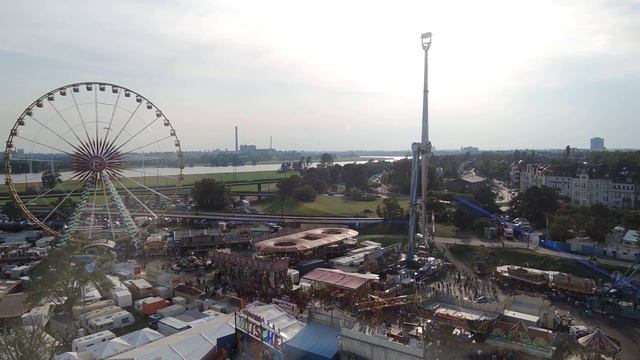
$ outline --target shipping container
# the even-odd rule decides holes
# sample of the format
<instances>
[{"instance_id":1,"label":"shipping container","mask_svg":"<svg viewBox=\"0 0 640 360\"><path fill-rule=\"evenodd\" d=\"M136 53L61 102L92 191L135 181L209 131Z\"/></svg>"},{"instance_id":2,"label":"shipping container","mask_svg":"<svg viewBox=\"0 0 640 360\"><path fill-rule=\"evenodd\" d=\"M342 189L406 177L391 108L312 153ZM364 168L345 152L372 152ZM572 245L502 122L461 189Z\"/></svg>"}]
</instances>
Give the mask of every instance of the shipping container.
<instances>
[{"instance_id":1,"label":"shipping container","mask_svg":"<svg viewBox=\"0 0 640 360\"><path fill-rule=\"evenodd\" d=\"M158 297L153 297L151 298L147 298L142 300L142 312L147 315L154 314L160 309L167 307L170 303L166 299Z\"/></svg>"}]
</instances>

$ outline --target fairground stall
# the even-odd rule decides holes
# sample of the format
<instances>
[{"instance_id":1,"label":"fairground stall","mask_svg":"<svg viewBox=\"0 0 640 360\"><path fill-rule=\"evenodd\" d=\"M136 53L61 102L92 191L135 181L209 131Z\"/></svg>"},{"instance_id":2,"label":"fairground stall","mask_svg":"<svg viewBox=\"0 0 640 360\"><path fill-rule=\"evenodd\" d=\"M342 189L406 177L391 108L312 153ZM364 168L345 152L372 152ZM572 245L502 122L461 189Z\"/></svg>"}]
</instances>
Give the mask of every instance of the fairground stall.
<instances>
[{"instance_id":1,"label":"fairground stall","mask_svg":"<svg viewBox=\"0 0 640 360\"><path fill-rule=\"evenodd\" d=\"M211 256L212 264L216 271L216 275L218 282L231 286L237 290L239 295L253 296L258 295L269 298L280 295L288 291L293 287L290 279L287 275L288 265L288 259L269 259L257 258L239 254L219 251L212 251Z\"/></svg>"}]
</instances>

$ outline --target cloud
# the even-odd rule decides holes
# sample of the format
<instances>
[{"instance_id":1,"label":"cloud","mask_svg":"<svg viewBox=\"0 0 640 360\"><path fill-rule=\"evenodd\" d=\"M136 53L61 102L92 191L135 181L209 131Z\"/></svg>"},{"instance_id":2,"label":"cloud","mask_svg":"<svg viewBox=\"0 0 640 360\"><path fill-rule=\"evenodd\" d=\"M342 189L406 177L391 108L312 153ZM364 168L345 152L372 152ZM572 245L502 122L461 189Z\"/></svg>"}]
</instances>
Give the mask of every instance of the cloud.
<instances>
[{"instance_id":1,"label":"cloud","mask_svg":"<svg viewBox=\"0 0 640 360\"><path fill-rule=\"evenodd\" d=\"M6 3L0 18L0 53L11 54L0 59L0 74L20 91L3 90L13 98L0 109L3 118L13 118L18 111L15 96L27 103L46 89L77 80L99 79L120 82L152 98L172 117L187 148L232 147L231 130L236 123L242 125L243 142L264 142L272 132L282 147L336 148L406 148L419 137L423 56L418 35L427 30L435 33L430 54L430 103L433 143L439 148L456 148L463 144L494 148L497 143L536 147L543 143L553 146L523 114L541 103L541 98L562 94L559 99L575 94L570 103L595 100L592 95L580 88L604 86L615 95L626 98L635 88L619 84L640 74L640 7L636 1L603 2L599 1L531 1L441 2L409 1L397 3L370 1L308 3L290 0L274 2L202 1L69 1L64 3L39 1ZM546 113L569 127L580 125L590 116L577 108L548 99ZM614 117L627 120L629 102L623 102L623 109L609 104L602 107ZM619 142L619 146L636 146L612 131L610 144ZM508 143L503 139L519 136L524 130L537 135ZM179 125L186 122L211 131L207 135ZM553 141L563 144L571 138L560 134ZM315 129L311 136L300 129ZM638 132L640 125L627 124ZM328 144L321 135L332 138Z\"/></svg>"}]
</instances>

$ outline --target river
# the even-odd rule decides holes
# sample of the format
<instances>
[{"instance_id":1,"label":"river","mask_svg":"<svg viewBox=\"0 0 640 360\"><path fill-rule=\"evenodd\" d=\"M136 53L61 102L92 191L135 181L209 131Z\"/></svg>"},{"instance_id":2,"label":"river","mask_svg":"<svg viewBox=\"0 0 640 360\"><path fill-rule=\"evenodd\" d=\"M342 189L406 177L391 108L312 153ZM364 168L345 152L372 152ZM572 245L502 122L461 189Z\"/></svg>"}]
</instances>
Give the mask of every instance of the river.
<instances>
[{"instance_id":1,"label":"river","mask_svg":"<svg viewBox=\"0 0 640 360\"><path fill-rule=\"evenodd\" d=\"M186 167L182 170L184 175L197 174L208 174L252 172L261 171L274 171L280 169L281 163L275 163L271 164L244 165L240 166L198 166ZM171 167L147 167L145 168L136 168L128 169L123 171L124 176L129 177L158 176L172 177L179 174L179 169ZM24 174L12 174L13 183L35 182L41 182L41 173L26 173ZM359 156L364 160L350 161L338 161L333 164L343 165L351 163L364 163L372 159L387 160L394 161L405 157L393 156ZM73 176L71 171L64 171L60 173L62 180L66 180ZM4 184L5 175L1 174L0 178ZM313 167L318 163L312 163Z\"/></svg>"}]
</instances>

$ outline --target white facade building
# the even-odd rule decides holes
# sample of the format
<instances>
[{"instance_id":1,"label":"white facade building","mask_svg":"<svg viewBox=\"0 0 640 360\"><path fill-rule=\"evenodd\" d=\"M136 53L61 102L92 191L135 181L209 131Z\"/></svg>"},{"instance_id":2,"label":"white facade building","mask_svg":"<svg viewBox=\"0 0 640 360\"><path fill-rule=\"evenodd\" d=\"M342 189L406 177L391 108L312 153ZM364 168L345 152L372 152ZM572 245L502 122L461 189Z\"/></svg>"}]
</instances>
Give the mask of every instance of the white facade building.
<instances>
[{"instance_id":1,"label":"white facade building","mask_svg":"<svg viewBox=\"0 0 640 360\"><path fill-rule=\"evenodd\" d=\"M600 203L608 207L623 208L635 208L640 207L640 189L635 186L630 177L615 180L607 173L596 167L587 167L579 170L577 174L573 177L564 174L554 173L549 166L537 164L518 165L519 171L511 170L514 174L518 172L520 177L519 182L521 192L533 186L546 186L552 188L561 196L568 196L574 205L587 206Z\"/></svg>"}]
</instances>

